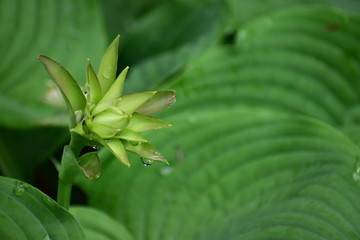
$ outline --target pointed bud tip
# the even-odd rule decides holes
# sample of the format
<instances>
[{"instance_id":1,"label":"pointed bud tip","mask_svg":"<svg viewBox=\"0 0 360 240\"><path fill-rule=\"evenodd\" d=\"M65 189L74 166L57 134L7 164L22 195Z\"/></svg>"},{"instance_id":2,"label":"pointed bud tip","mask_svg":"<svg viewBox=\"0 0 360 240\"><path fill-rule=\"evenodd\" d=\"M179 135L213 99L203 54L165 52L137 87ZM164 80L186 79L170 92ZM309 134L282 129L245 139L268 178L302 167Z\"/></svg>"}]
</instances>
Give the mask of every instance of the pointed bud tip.
<instances>
[{"instance_id":1,"label":"pointed bud tip","mask_svg":"<svg viewBox=\"0 0 360 240\"><path fill-rule=\"evenodd\" d=\"M87 58L87 68L88 70L91 66L92 67L91 63L89 58Z\"/></svg>"},{"instance_id":2,"label":"pointed bud tip","mask_svg":"<svg viewBox=\"0 0 360 240\"><path fill-rule=\"evenodd\" d=\"M56 61L44 55L38 54L37 57L40 61L44 63L44 61L52 61L58 63ZM60 65L59 62L58 64Z\"/></svg>"},{"instance_id":3,"label":"pointed bud tip","mask_svg":"<svg viewBox=\"0 0 360 240\"><path fill-rule=\"evenodd\" d=\"M110 45L110 46L115 45L117 48L118 46L120 36L120 34L118 34L115 38Z\"/></svg>"},{"instance_id":4,"label":"pointed bud tip","mask_svg":"<svg viewBox=\"0 0 360 240\"><path fill-rule=\"evenodd\" d=\"M62 65L56 61L52 59L51 58L44 55L38 54L37 56L38 58L45 67L47 70L50 65L48 65L54 63L60 66L61 68L62 66Z\"/></svg>"},{"instance_id":5,"label":"pointed bud tip","mask_svg":"<svg viewBox=\"0 0 360 240\"><path fill-rule=\"evenodd\" d=\"M38 53L37 57L43 64L44 60L49 59L49 58L43 55L39 54Z\"/></svg>"}]
</instances>

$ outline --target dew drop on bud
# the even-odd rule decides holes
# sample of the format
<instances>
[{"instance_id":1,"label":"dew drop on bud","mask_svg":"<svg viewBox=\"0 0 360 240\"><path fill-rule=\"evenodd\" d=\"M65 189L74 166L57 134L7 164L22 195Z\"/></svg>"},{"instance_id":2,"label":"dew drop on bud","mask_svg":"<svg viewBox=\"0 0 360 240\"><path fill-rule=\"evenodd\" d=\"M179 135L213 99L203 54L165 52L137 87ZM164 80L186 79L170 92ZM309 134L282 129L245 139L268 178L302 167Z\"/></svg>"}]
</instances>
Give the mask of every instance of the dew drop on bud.
<instances>
[{"instance_id":1,"label":"dew drop on bud","mask_svg":"<svg viewBox=\"0 0 360 240\"><path fill-rule=\"evenodd\" d=\"M153 160L145 158L140 157L140 158L142 161L144 165L144 166L148 166L152 165L153 161Z\"/></svg>"}]
</instances>

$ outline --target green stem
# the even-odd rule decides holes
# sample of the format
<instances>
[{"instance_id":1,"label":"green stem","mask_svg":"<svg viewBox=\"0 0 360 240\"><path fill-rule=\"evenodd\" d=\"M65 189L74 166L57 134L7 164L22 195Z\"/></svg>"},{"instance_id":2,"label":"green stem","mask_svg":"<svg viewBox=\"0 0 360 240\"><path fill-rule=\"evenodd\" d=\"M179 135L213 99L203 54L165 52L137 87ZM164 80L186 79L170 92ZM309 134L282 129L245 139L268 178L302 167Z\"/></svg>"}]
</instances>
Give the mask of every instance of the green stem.
<instances>
[{"instance_id":1,"label":"green stem","mask_svg":"<svg viewBox=\"0 0 360 240\"><path fill-rule=\"evenodd\" d=\"M77 161L77 157L81 151L82 145L78 142L71 138L70 143L64 147L64 149L61 161L61 165L59 173L58 187L57 198L57 202L62 206L67 209L69 208L70 204L72 184L73 184L75 178L79 172L79 167Z\"/></svg>"},{"instance_id":2,"label":"green stem","mask_svg":"<svg viewBox=\"0 0 360 240\"><path fill-rule=\"evenodd\" d=\"M67 209L69 209L71 196L72 183L66 183L59 178L58 184L57 201L60 205Z\"/></svg>"}]
</instances>

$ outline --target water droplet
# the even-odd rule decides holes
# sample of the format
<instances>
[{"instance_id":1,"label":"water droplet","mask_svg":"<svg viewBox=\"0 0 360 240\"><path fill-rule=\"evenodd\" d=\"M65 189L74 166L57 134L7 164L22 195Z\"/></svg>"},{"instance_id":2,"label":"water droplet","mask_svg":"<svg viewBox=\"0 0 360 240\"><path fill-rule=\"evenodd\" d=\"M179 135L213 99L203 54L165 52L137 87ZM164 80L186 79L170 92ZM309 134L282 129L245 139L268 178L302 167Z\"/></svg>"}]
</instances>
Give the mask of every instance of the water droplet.
<instances>
[{"instance_id":1,"label":"water droplet","mask_svg":"<svg viewBox=\"0 0 360 240\"><path fill-rule=\"evenodd\" d=\"M51 207L55 205L55 201L49 197L47 196L42 196L42 200L49 206Z\"/></svg>"},{"instance_id":2,"label":"water droplet","mask_svg":"<svg viewBox=\"0 0 360 240\"><path fill-rule=\"evenodd\" d=\"M270 18L264 18L262 21L262 27L269 28L273 26L273 20Z\"/></svg>"},{"instance_id":3,"label":"water droplet","mask_svg":"<svg viewBox=\"0 0 360 240\"><path fill-rule=\"evenodd\" d=\"M193 124L197 122L198 121L197 116L191 115L189 115L188 120L191 124Z\"/></svg>"},{"instance_id":4,"label":"water droplet","mask_svg":"<svg viewBox=\"0 0 360 240\"><path fill-rule=\"evenodd\" d=\"M165 176L169 175L172 171L174 169L171 167L165 167L161 169L161 174Z\"/></svg>"},{"instance_id":5,"label":"water droplet","mask_svg":"<svg viewBox=\"0 0 360 240\"><path fill-rule=\"evenodd\" d=\"M100 148L96 145L95 145L91 147L95 150L98 150Z\"/></svg>"},{"instance_id":6,"label":"water droplet","mask_svg":"<svg viewBox=\"0 0 360 240\"><path fill-rule=\"evenodd\" d=\"M357 182L359 182L360 180L360 167L358 167L353 173L353 179Z\"/></svg>"},{"instance_id":7,"label":"water droplet","mask_svg":"<svg viewBox=\"0 0 360 240\"><path fill-rule=\"evenodd\" d=\"M97 179L100 177L101 172L96 170L97 169L91 168L81 168L81 169L83 173L86 178L86 179L90 180Z\"/></svg>"},{"instance_id":8,"label":"water droplet","mask_svg":"<svg viewBox=\"0 0 360 240\"><path fill-rule=\"evenodd\" d=\"M360 182L360 159L357 159L356 163L355 164L355 169L353 173L353 177L354 181L359 182Z\"/></svg>"},{"instance_id":9,"label":"water droplet","mask_svg":"<svg viewBox=\"0 0 360 240\"><path fill-rule=\"evenodd\" d=\"M240 40L244 40L247 36L247 31L243 30L241 31L240 32L238 37Z\"/></svg>"},{"instance_id":10,"label":"water droplet","mask_svg":"<svg viewBox=\"0 0 360 240\"><path fill-rule=\"evenodd\" d=\"M45 240L51 240L50 236L48 235L47 235L42 239Z\"/></svg>"},{"instance_id":11,"label":"water droplet","mask_svg":"<svg viewBox=\"0 0 360 240\"><path fill-rule=\"evenodd\" d=\"M21 182L16 182L16 186L14 187L13 192L16 196L20 196L23 195L23 194L28 187L29 186L25 183Z\"/></svg>"},{"instance_id":12,"label":"water droplet","mask_svg":"<svg viewBox=\"0 0 360 240\"><path fill-rule=\"evenodd\" d=\"M152 165L153 161L153 160L145 158L140 157L140 158L142 161L144 165L144 166L148 166Z\"/></svg>"}]
</instances>

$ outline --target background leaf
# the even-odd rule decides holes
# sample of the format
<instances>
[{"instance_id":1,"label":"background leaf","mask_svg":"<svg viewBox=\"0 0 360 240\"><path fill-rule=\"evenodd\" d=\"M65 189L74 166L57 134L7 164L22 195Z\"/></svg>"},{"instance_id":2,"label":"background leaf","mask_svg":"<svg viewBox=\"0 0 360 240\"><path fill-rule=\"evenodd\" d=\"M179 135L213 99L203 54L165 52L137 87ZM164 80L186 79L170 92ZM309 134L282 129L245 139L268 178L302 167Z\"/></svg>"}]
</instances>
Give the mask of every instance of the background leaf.
<instances>
[{"instance_id":1,"label":"background leaf","mask_svg":"<svg viewBox=\"0 0 360 240\"><path fill-rule=\"evenodd\" d=\"M322 6L310 5L276 11L252 20L236 30L232 44L215 45L201 52L187 63L182 72L161 86L165 89L175 89L177 93L177 103L156 116L171 123L173 127L156 134L147 133L145 137L169 160L170 166L155 165L145 168L139 159L134 156L130 158L131 168L125 169L108 155L104 155L102 178L90 184L84 182L80 184L89 198L89 204L106 212L126 226L136 239L267 239L278 238L307 239L355 239L360 237L360 229L356 224L360 213L357 201L360 196L359 186L352 177L359 154L359 148L339 129L347 133L356 142L358 124L357 119L359 76L358 16L346 11Z\"/></svg>"},{"instance_id":2,"label":"background leaf","mask_svg":"<svg viewBox=\"0 0 360 240\"><path fill-rule=\"evenodd\" d=\"M176 79L174 83L166 85L166 88L173 88L177 90L177 100L182 103L181 109L185 109L190 105L199 108L207 107L212 110L216 106L258 105L281 110L295 114L303 114L312 116L344 129L349 128L353 138L356 139L358 120L357 116L359 100L358 94L359 86L357 79L360 75L360 49L356 42L359 36L356 26L359 21L359 17L340 10L316 6L293 8L267 15L251 22L241 29L237 34L235 45L231 47L216 47L209 50L194 60L182 75ZM169 110L176 112L180 108L176 107ZM332 23L335 29L328 30Z\"/></svg>"},{"instance_id":3,"label":"background leaf","mask_svg":"<svg viewBox=\"0 0 360 240\"><path fill-rule=\"evenodd\" d=\"M357 200L360 196L359 187L353 180L354 163L359 157L359 149L348 140L345 136L328 125L310 118L296 117L288 117L278 112L264 109L247 108L232 110L184 112L170 118L175 127L160 135L152 136L151 142L157 146L162 146L160 150L169 160L171 166L155 165L145 168L137 157L131 159L132 168L126 169L114 161L104 163L102 176L98 181L87 185L85 189L88 196L90 205L103 210L124 224L137 239L257 239L263 236L283 238L291 236L295 239L337 239L354 239L360 236L360 228L355 224L360 215Z\"/></svg>"},{"instance_id":4,"label":"background leaf","mask_svg":"<svg viewBox=\"0 0 360 240\"><path fill-rule=\"evenodd\" d=\"M130 72L127 87L129 92L153 89L161 82L173 80L190 63L191 59L199 55L210 47L218 44L230 45L234 42L237 32L248 22L272 11L298 5L310 6L317 4L337 6L354 11L360 10L360 4L356 1L351 0L347 1L317 1L299 0L295 1L271 0L257 0L249 2L237 1L214 1L210 0L194 1L179 0L169 2L156 8L150 8L131 22L126 28L118 26L118 31L124 31L124 41L120 41L120 63L121 68L135 65ZM107 15L116 15L125 8L128 7L128 3L117 1L118 8L107 11ZM141 40L145 37L146 44ZM114 23L111 28L115 28Z\"/></svg>"},{"instance_id":5,"label":"background leaf","mask_svg":"<svg viewBox=\"0 0 360 240\"><path fill-rule=\"evenodd\" d=\"M182 69L188 60L196 56L209 46L214 45L217 41L216 35L221 17L224 12L224 7L222 1L171 1L160 6L136 20L124 35L123 41L120 41L119 52L119 63L122 69L124 65L137 66L129 73L128 83L125 87L128 92L141 91L155 88L160 83L171 77Z\"/></svg>"},{"instance_id":6,"label":"background leaf","mask_svg":"<svg viewBox=\"0 0 360 240\"><path fill-rule=\"evenodd\" d=\"M69 239L86 239L80 226L72 216L71 214L61 207L53 200L43 193L27 184L10 178L0 177L0 232L0 239L57 239L62 240Z\"/></svg>"},{"instance_id":7,"label":"background leaf","mask_svg":"<svg viewBox=\"0 0 360 240\"><path fill-rule=\"evenodd\" d=\"M85 191L91 209L83 208L76 214L89 236L120 237L120 232L125 234L127 239L290 239L360 239L360 230L357 223L360 215L359 203L359 96L360 58L359 36L359 2L354 0L289 1L277 0L257 0L249 2L233 0L214 1L210 0L140 1L135 2L106 0L99 3L95 1L55 2L62 10L53 14L60 23L38 21L31 26L52 31L45 25L58 26L62 36L71 36L86 32L85 39L96 41L97 37L112 39L120 32L119 69L131 66L125 86L126 92L166 89L177 90L177 103L155 116L170 123L174 126L158 133L144 133L145 137L169 160L170 166L155 163L150 167L145 167L139 158L130 154L131 169L124 168L111 154L104 151L100 154L103 169L100 179L89 182L79 179L78 184ZM82 54L80 50L102 53L105 48L98 44L78 44L79 53L72 48L68 52L68 37L60 38L66 41L52 48L46 40L18 50L0 45L1 51L9 52L11 57L4 66L12 66L10 62L40 46L46 46L60 57L43 52L68 67L80 83L85 77L85 60L82 66L69 52L86 59L90 53ZM13 114L1 116L13 127L25 127L31 121L56 119L60 112L51 107L45 118L31 110L42 111L34 99L25 102L25 106L35 104L33 109L22 106L20 90L15 90L13 95L0 96L4 104L0 106ZM4 1L5 10L0 19L19 19L1 28L4 43L16 38L15 45L20 45L22 37L34 31L19 28L19 33L11 30L14 24L25 20L25 10L15 15L18 5ZM10 130L0 139L1 157L7 157L7 169L22 172L22 167L17 167L18 158L27 156L13 151L32 138L15 143L15 139L22 138L20 131L9 144ZM94 24L85 24L74 31L72 20L79 16ZM16 86L16 77L0 85L0 93L4 92L2 86ZM10 70L3 76L20 76L23 71ZM57 135L53 134L47 146L55 149L56 144L51 144ZM57 152L49 149L40 159ZM69 12L80 12L66 17ZM102 221L109 223L100 228ZM93 226L100 226L94 233ZM33 11L38 8L24 7ZM123 229L115 233L114 228Z\"/></svg>"},{"instance_id":8,"label":"background leaf","mask_svg":"<svg viewBox=\"0 0 360 240\"><path fill-rule=\"evenodd\" d=\"M63 111L45 104L42 99L46 89L46 82L51 81L37 59L39 53L50 57L61 63L82 86L85 82L86 58L94 59L93 63L97 67L106 44L104 33L97 1L60 1L56 0L48 1L33 0L29 1L21 0L2 0L1 4L0 25L1 32L0 36L0 52L2 59L0 66L0 74L1 78L0 85L0 125L10 127L29 127ZM61 125L66 126L66 122Z\"/></svg>"},{"instance_id":9,"label":"background leaf","mask_svg":"<svg viewBox=\"0 0 360 240\"><path fill-rule=\"evenodd\" d=\"M87 240L132 240L133 238L123 226L109 216L103 212L93 208L80 206L75 206L70 209L71 212L80 223L85 233Z\"/></svg>"}]
</instances>

